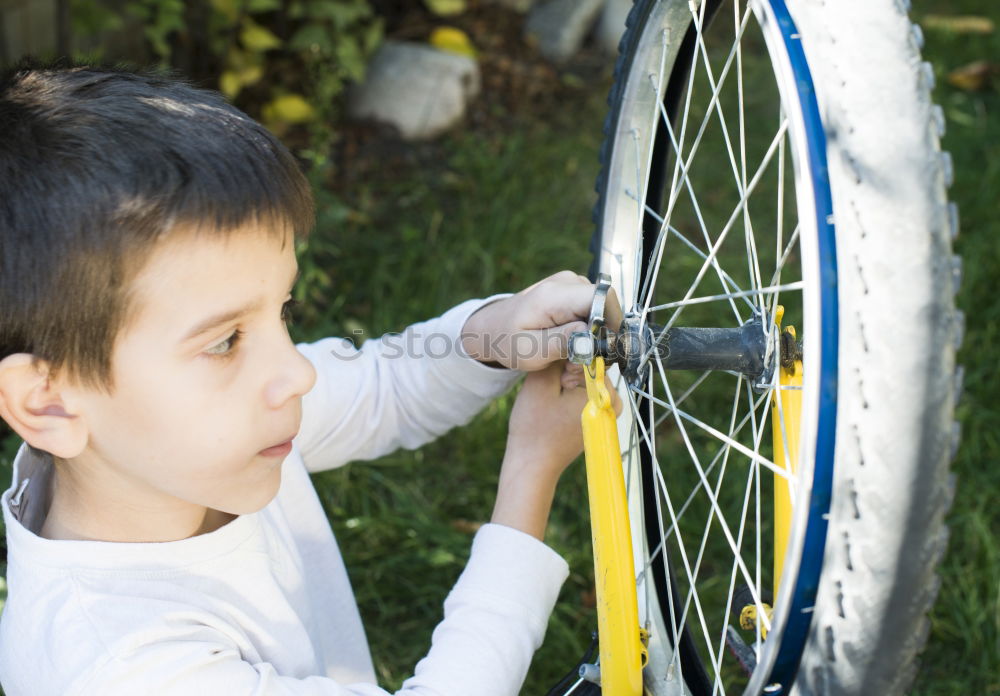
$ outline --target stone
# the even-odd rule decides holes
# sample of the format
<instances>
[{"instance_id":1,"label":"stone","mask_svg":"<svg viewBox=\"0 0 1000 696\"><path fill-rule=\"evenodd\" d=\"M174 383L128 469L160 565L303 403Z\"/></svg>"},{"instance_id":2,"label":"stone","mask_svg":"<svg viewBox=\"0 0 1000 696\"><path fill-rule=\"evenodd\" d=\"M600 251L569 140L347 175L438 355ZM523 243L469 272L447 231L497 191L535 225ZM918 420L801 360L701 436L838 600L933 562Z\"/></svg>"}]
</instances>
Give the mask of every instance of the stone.
<instances>
[{"instance_id":1,"label":"stone","mask_svg":"<svg viewBox=\"0 0 1000 696\"><path fill-rule=\"evenodd\" d=\"M526 36L531 40L537 41L540 52L547 58L556 63L564 63L578 51L591 28L604 4L604 0L548 0L533 7L526 20L525 29Z\"/></svg>"},{"instance_id":2,"label":"stone","mask_svg":"<svg viewBox=\"0 0 1000 696\"><path fill-rule=\"evenodd\" d=\"M405 140L423 140L432 138L451 128L463 118L468 103L480 90L480 73L478 65L473 58L436 49L428 45L408 42L386 41L374 55L368 67L365 81L351 90L348 102L348 113L355 118L368 118L395 126Z\"/></svg>"},{"instance_id":3,"label":"stone","mask_svg":"<svg viewBox=\"0 0 1000 696\"><path fill-rule=\"evenodd\" d=\"M605 4L595 31L595 35L598 45L610 55L617 55L621 37L625 30L626 19L633 6L633 0L606 0Z\"/></svg>"}]
</instances>

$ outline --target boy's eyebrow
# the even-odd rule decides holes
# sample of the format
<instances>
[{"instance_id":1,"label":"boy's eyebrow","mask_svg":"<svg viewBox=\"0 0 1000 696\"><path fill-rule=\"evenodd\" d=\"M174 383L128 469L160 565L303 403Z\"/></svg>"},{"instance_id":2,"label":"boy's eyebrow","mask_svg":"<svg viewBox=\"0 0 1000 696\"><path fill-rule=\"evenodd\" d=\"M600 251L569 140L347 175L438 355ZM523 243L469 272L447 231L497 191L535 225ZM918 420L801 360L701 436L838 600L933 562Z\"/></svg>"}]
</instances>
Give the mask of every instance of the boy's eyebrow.
<instances>
[{"instance_id":1,"label":"boy's eyebrow","mask_svg":"<svg viewBox=\"0 0 1000 696\"><path fill-rule=\"evenodd\" d=\"M219 326L230 322L252 313L260 308L260 302L255 302L237 309L224 312L210 317L199 323L188 332L180 342L183 343L211 330Z\"/></svg>"},{"instance_id":2,"label":"boy's eyebrow","mask_svg":"<svg viewBox=\"0 0 1000 696\"><path fill-rule=\"evenodd\" d=\"M235 320L257 311L262 304L258 301L233 310L230 310L210 317L199 323L195 326L181 339L181 344L194 338L219 326ZM293 278L290 284L290 289L294 287L301 275L301 268L297 267Z\"/></svg>"}]
</instances>

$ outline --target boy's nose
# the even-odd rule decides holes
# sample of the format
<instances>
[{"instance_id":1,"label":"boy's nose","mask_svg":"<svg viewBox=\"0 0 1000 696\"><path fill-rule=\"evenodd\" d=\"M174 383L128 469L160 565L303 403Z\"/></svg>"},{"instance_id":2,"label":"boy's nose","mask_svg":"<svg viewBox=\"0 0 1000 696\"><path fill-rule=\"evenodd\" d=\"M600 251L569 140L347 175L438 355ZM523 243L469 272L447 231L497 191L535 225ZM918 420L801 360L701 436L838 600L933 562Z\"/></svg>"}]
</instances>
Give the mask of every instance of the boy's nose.
<instances>
[{"instance_id":1,"label":"boy's nose","mask_svg":"<svg viewBox=\"0 0 1000 696\"><path fill-rule=\"evenodd\" d=\"M274 370L266 388L265 398L268 406L272 408L280 408L290 399L300 397L310 391L316 382L317 374L313 364L297 350L292 342L289 340L272 368Z\"/></svg>"}]
</instances>

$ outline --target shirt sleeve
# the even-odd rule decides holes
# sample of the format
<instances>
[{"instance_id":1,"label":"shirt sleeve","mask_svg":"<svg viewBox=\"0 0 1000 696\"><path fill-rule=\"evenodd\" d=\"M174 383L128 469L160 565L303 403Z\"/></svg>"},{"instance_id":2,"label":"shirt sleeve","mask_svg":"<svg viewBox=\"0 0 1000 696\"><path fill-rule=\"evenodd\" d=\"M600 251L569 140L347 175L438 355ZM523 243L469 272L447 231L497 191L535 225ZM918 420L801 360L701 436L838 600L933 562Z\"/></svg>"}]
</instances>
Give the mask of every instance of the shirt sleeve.
<instances>
[{"instance_id":1,"label":"shirt sleeve","mask_svg":"<svg viewBox=\"0 0 1000 696\"><path fill-rule=\"evenodd\" d=\"M330 338L296 347L317 369L317 384L303 399L303 417L297 441L308 471L317 472L342 465L353 460L375 458L401 447L416 448L432 440L457 425L465 424L488 403L508 390L522 373L516 371L489 367L469 357L461 347L461 332L469 316L483 305L508 295L500 295L481 300L469 300L435 319L408 327L404 332L366 341L359 350L345 338Z\"/></svg>"},{"instance_id":2,"label":"shirt sleeve","mask_svg":"<svg viewBox=\"0 0 1000 696\"><path fill-rule=\"evenodd\" d=\"M500 525L488 524L476 534L469 563L446 600L444 619L433 632L431 651L417 664L414 676L407 680L395 696L516 696L521 688L533 654L542 642L547 621L568 571L566 563L548 547L526 534ZM139 693L155 693L161 696L219 693L234 696L389 696L389 692L369 683L341 684L326 676L293 677L279 674L270 663L252 664L242 659L235 647L210 626L193 626L186 631L154 643L129 647L96 665L94 671L70 691L70 696L132 696Z\"/></svg>"}]
</instances>

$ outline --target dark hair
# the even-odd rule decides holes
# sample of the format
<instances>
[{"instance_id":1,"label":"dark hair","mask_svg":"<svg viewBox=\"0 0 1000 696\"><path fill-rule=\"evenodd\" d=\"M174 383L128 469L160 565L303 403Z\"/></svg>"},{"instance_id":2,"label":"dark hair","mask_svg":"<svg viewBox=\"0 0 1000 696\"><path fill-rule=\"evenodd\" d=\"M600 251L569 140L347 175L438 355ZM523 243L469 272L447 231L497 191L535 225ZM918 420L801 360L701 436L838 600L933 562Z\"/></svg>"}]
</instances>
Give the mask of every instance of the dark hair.
<instances>
[{"instance_id":1,"label":"dark hair","mask_svg":"<svg viewBox=\"0 0 1000 696\"><path fill-rule=\"evenodd\" d=\"M309 233L314 217L311 190L294 157L272 134L215 92L196 88L166 73L60 64L47 66L23 62L0 76L0 359L14 353L29 353L84 385L113 391L111 360L116 337L126 325L130 311L129 286L161 238L179 228L227 235L242 225L257 223L300 239Z\"/></svg>"}]
</instances>

